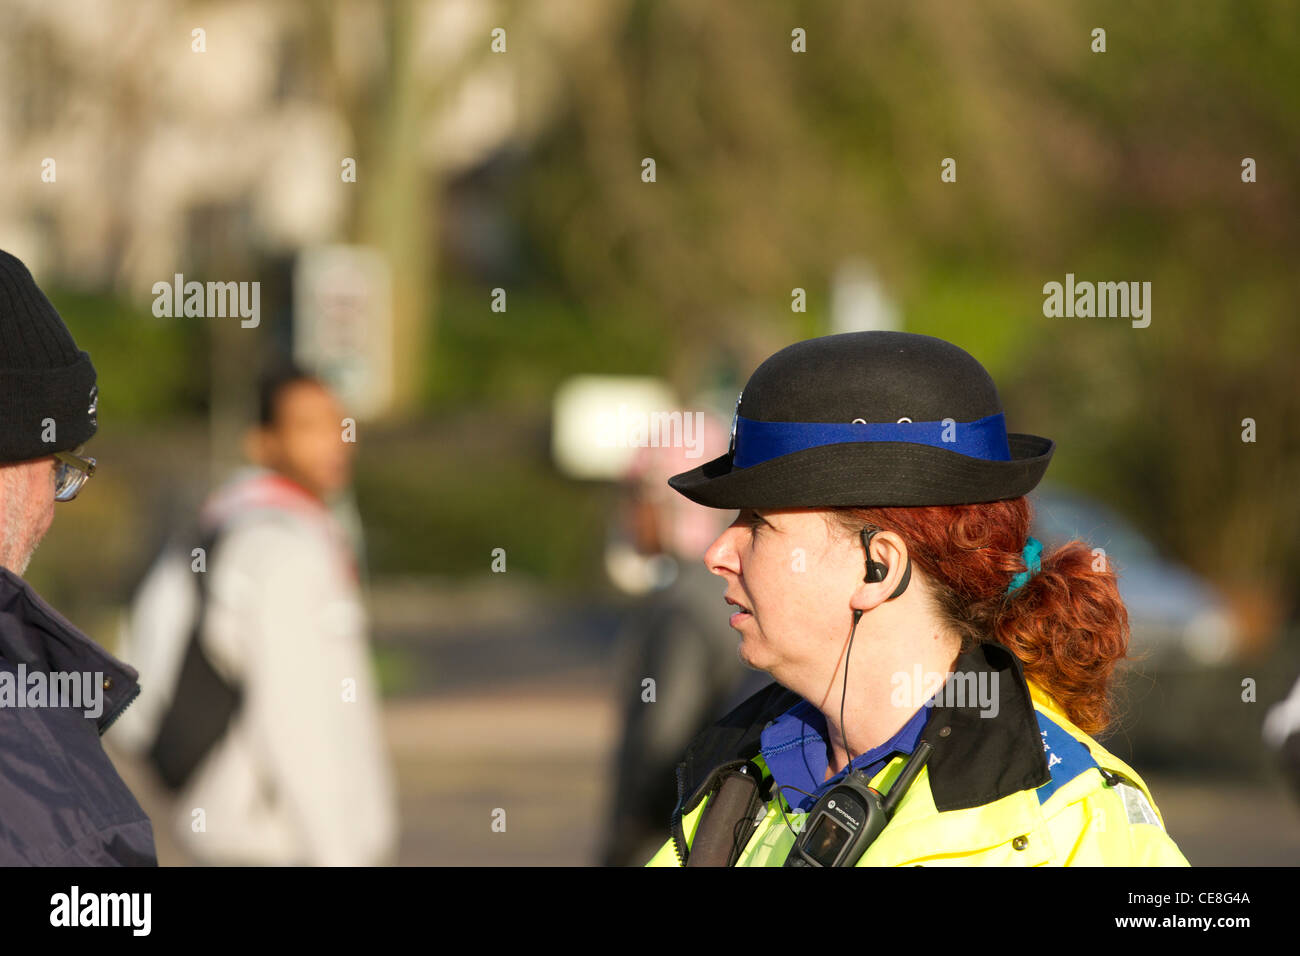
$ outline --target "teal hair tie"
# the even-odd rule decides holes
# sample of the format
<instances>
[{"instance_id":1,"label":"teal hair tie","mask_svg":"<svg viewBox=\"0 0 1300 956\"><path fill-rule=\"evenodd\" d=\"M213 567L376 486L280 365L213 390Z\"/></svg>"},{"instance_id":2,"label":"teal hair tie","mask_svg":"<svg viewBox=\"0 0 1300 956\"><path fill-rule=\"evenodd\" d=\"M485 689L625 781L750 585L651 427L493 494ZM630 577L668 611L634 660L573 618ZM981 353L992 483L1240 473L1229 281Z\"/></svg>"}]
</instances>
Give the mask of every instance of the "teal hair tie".
<instances>
[{"instance_id":1,"label":"teal hair tie","mask_svg":"<svg viewBox=\"0 0 1300 956\"><path fill-rule=\"evenodd\" d=\"M1043 544L1030 535L1022 552L1022 558L1028 570L1016 575L1012 580L1006 593L1010 594L1025 584L1033 574L1038 572L1041 568L1040 559L1043 549Z\"/></svg>"}]
</instances>

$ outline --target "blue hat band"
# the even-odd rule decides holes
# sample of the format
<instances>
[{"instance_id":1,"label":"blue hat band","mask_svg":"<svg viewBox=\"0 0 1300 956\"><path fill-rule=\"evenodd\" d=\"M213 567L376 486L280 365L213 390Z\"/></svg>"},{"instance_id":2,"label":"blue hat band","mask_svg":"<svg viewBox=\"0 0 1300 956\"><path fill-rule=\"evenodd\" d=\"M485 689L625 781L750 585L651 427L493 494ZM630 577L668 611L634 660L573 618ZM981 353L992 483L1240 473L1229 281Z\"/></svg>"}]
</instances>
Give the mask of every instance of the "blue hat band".
<instances>
[{"instance_id":1,"label":"blue hat band","mask_svg":"<svg viewBox=\"0 0 1300 956\"><path fill-rule=\"evenodd\" d=\"M951 419L939 421L884 423L864 423L774 422L752 420L736 415L732 468L745 468L796 452L825 445L888 442L923 445L954 452L968 457L991 461L1011 461L1003 413L998 413L970 422L957 422Z\"/></svg>"}]
</instances>

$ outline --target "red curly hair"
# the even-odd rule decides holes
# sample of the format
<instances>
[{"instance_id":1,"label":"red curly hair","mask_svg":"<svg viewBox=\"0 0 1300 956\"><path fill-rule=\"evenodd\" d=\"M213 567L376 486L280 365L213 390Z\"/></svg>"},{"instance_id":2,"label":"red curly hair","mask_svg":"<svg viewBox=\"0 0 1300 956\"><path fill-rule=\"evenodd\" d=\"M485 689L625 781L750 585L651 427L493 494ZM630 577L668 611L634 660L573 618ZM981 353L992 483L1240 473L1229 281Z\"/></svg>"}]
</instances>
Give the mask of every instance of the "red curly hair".
<instances>
[{"instance_id":1,"label":"red curly hair","mask_svg":"<svg viewBox=\"0 0 1300 956\"><path fill-rule=\"evenodd\" d=\"M906 543L912 561L932 585L939 614L962 639L961 653L982 642L995 641L1011 649L1023 663L1026 676L1047 693L1074 724L1090 735L1104 729L1114 717L1110 690L1113 668L1127 654L1129 639L1128 613L1119 596L1116 575L1103 561L1101 568L1089 545L1076 539L1041 557L1041 570L1010 595L1005 594L1012 578L1026 569L1021 553L1029 533L1032 514L1028 499L1024 497L973 505L830 509L842 530L853 535L866 524L897 533Z\"/></svg>"}]
</instances>

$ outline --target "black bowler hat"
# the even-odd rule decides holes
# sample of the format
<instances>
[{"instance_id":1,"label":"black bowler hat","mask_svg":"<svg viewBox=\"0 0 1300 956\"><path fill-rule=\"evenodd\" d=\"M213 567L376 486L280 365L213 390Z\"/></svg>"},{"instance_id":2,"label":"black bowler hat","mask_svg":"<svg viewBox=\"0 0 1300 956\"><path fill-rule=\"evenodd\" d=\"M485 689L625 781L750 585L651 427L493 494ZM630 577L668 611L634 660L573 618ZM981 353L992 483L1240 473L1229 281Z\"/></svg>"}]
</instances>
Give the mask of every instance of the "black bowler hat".
<instances>
[{"instance_id":1,"label":"black bowler hat","mask_svg":"<svg viewBox=\"0 0 1300 956\"><path fill-rule=\"evenodd\" d=\"M964 350L941 339L912 333L871 331L832 335L799 342L776 352L755 370L738 398L729 453L669 479L670 486L691 500L713 508L871 507L966 504L1016 498L1029 492L1040 482L1054 451L1054 441L1039 436L1006 432L1002 406L995 384L984 368Z\"/></svg>"}]
</instances>

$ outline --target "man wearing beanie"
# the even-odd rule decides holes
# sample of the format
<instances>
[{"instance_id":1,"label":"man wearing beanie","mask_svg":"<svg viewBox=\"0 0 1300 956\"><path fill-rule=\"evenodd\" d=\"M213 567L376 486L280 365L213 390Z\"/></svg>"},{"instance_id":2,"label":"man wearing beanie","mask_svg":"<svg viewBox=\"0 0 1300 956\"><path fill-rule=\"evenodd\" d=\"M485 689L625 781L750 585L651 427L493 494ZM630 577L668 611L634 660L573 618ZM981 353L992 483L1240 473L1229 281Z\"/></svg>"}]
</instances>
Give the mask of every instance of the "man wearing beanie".
<instances>
[{"instance_id":1,"label":"man wearing beanie","mask_svg":"<svg viewBox=\"0 0 1300 956\"><path fill-rule=\"evenodd\" d=\"M78 866L157 865L151 824L104 752L99 737L140 692L136 672L106 652L45 603L22 578L33 553L53 521L55 501L70 501L94 470L94 462L74 452L96 432L97 378L88 354L78 349L63 321L18 258L0 250L0 865Z\"/></svg>"}]
</instances>

